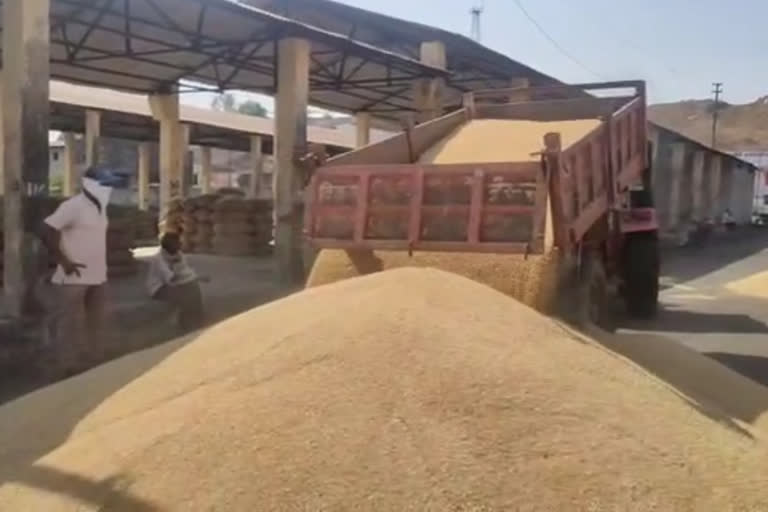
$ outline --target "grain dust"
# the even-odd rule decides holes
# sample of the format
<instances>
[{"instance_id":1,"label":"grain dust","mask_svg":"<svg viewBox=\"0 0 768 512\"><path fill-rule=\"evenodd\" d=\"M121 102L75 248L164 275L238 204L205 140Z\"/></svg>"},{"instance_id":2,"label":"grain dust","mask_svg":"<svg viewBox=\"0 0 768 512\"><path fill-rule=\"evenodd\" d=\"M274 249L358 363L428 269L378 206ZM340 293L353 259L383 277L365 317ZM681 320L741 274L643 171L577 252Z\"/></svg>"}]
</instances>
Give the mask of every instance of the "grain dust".
<instances>
[{"instance_id":1,"label":"grain dust","mask_svg":"<svg viewBox=\"0 0 768 512\"><path fill-rule=\"evenodd\" d=\"M404 268L314 288L254 310L211 328L189 343L180 341L124 358L0 408L0 510L60 512L273 511L631 511L719 512L768 510L764 448L749 432L723 421L728 415L710 404L696 403L628 360L586 338L579 338L548 318L481 284L440 270Z\"/></svg>"},{"instance_id":2,"label":"grain dust","mask_svg":"<svg viewBox=\"0 0 768 512\"><path fill-rule=\"evenodd\" d=\"M409 256L408 252L386 251L377 251L371 256L349 254L342 250L322 250L315 261L307 281L307 287L314 287L379 271L402 267L435 268L454 273L490 286L537 310L549 313L553 311L560 274L559 259L555 253L544 255L500 254L417 252Z\"/></svg>"}]
</instances>

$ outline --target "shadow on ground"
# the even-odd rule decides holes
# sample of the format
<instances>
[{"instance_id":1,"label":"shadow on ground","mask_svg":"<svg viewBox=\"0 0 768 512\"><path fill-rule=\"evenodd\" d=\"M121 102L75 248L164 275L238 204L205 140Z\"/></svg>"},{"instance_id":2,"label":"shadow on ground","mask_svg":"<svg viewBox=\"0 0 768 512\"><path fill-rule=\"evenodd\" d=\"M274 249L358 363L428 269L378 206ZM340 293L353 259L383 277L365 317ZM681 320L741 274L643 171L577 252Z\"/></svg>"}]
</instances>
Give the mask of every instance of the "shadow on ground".
<instances>
[{"instance_id":1,"label":"shadow on ground","mask_svg":"<svg viewBox=\"0 0 768 512\"><path fill-rule=\"evenodd\" d=\"M19 400L7 404L0 408L0 486L7 483L15 483L40 489L53 494L66 495L99 509L108 495L111 501L132 505L128 509L140 512L152 512L156 509L152 505L135 499L123 490L119 479L96 481L48 467L39 460L66 441L80 421L106 399L160 363L186 344L192 338L186 338L161 345L103 365L85 373L30 394ZM104 377L105 372L109 372L109 378Z\"/></svg>"},{"instance_id":2,"label":"shadow on ground","mask_svg":"<svg viewBox=\"0 0 768 512\"><path fill-rule=\"evenodd\" d=\"M734 420L753 425L768 411L768 389L718 362L715 358L707 357L669 338L651 334L618 334L597 330L591 330L587 333L613 353L625 357L655 376L680 394L686 402L708 417L743 435L752 435ZM760 372L760 365L753 361L752 371ZM768 369L768 359L762 362Z\"/></svg>"},{"instance_id":3,"label":"shadow on ground","mask_svg":"<svg viewBox=\"0 0 768 512\"><path fill-rule=\"evenodd\" d=\"M667 305L663 305L654 321L646 321L627 319L623 319L623 326L630 329L640 331L655 331L710 334L716 333L727 334L768 334L768 325L746 314L718 313L694 311L675 308Z\"/></svg>"},{"instance_id":4,"label":"shadow on ground","mask_svg":"<svg viewBox=\"0 0 768 512\"><path fill-rule=\"evenodd\" d=\"M673 276L677 282L686 282L714 272L726 266L768 249L768 228L756 227L745 227L734 232L718 234L703 247L688 247L669 249L662 254L662 268L663 274Z\"/></svg>"},{"instance_id":5,"label":"shadow on ground","mask_svg":"<svg viewBox=\"0 0 768 512\"><path fill-rule=\"evenodd\" d=\"M118 474L106 480L93 480L46 465L42 458L65 442L79 423L105 400L161 363L200 334L174 340L176 333L171 317L159 322L155 314L125 314L119 313L113 313L111 345L115 345L112 356L128 354L89 371L27 395L21 400L10 401L0 407L0 485L14 483L39 489L53 495L68 496L81 502L90 509L117 508L139 512L154 512L158 510L154 505L131 496L128 490L130 483ZM217 288L206 297L207 319L215 323L288 294L293 290L271 285L256 288L253 282L266 279L269 275L252 272L248 275L237 275L236 268L225 266L219 269ZM10 400L41 386L41 381L28 379L24 382L15 382L13 389L0 390L0 402ZM142 290L135 283L126 290L141 300Z\"/></svg>"},{"instance_id":6,"label":"shadow on ground","mask_svg":"<svg viewBox=\"0 0 768 512\"><path fill-rule=\"evenodd\" d=\"M705 355L713 359L746 377L764 386L768 387L768 358L764 357L724 353L706 353Z\"/></svg>"}]
</instances>

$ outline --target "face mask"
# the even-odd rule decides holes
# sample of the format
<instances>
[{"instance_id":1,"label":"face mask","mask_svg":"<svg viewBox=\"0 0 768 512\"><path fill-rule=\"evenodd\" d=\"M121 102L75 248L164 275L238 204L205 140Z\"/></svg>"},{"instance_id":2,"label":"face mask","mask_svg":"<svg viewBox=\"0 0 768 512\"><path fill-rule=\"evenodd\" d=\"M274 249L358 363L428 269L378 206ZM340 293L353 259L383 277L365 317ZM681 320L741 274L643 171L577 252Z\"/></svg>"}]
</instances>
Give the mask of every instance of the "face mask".
<instances>
[{"instance_id":1,"label":"face mask","mask_svg":"<svg viewBox=\"0 0 768 512\"><path fill-rule=\"evenodd\" d=\"M102 209L107 207L112 190L112 187L103 186L96 181L89 178L83 178L82 183L83 189L93 196L100 204Z\"/></svg>"}]
</instances>

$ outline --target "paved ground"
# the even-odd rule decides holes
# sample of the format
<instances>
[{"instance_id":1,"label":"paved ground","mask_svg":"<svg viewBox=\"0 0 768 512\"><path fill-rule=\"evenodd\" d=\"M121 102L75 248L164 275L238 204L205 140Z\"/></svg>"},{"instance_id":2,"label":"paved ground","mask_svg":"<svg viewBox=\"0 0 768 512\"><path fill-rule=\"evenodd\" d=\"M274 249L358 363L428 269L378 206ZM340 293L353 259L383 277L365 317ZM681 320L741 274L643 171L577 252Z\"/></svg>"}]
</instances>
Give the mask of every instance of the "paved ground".
<instances>
[{"instance_id":1,"label":"paved ground","mask_svg":"<svg viewBox=\"0 0 768 512\"><path fill-rule=\"evenodd\" d=\"M647 323L628 323L622 332L647 332L670 338L711 357L768 387L768 300L751 298L731 293L724 287L729 283L759 272L768 271L768 229L754 228L720 237L705 248L676 250L665 256L663 268L663 291L661 295L662 309L657 319Z\"/></svg>"}]
</instances>

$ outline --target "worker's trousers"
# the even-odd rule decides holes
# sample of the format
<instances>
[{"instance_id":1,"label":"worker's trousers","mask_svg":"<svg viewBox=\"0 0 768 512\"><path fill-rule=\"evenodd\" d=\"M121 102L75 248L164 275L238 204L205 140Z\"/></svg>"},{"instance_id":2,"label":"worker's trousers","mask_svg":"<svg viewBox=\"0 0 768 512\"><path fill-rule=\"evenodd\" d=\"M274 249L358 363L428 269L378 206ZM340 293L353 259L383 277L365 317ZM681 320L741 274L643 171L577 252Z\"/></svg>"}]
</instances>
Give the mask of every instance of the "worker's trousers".
<instances>
[{"instance_id":1,"label":"worker's trousers","mask_svg":"<svg viewBox=\"0 0 768 512\"><path fill-rule=\"evenodd\" d=\"M46 284L41 289L40 298L46 310L43 332L44 345L52 371L71 372L103 362L105 343L104 321L107 299L107 291L106 284L98 285L66 285Z\"/></svg>"}]
</instances>

